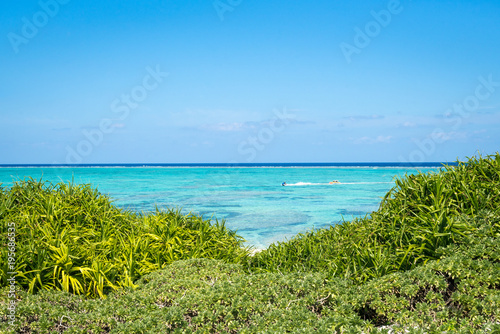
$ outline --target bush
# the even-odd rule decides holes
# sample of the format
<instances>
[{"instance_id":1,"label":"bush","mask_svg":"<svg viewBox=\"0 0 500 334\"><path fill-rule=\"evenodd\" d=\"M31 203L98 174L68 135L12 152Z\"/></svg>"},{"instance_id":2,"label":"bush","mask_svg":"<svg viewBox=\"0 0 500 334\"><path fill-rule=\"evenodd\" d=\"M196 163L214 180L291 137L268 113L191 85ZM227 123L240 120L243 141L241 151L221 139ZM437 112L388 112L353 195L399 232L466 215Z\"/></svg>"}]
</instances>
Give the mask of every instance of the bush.
<instances>
[{"instance_id":1,"label":"bush","mask_svg":"<svg viewBox=\"0 0 500 334\"><path fill-rule=\"evenodd\" d=\"M500 245L498 234L487 228L487 219L476 223L482 233L478 235L464 238L458 243L442 250L442 258L405 272L395 273L358 285L349 280L327 277L326 273L262 273L249 275L241 265L225 263L219 260L195 259L174 262L166 268L144 276L137 283L137 289L124 289L110 294L106 300L88 299L58 291L43 291L36 295L21 292L19 296L17 325L10 328L11 332L40 333L66 332L71 333L159 333L164 332L197 333L359 333L363 332L424 333L458 332L473 333L499 330L500 277L499 273ZM5 312L1 318L0 329L7 329ZM5 310L6 299L2 293L1 310Z\"/></svg>"},{"instance_id":2,"label":"bush","mask_svg":"<svg viewBox=\"0 0 500 334\"><path fill-rule=\"evenodd\" d=\"M472 158L466 163L459 163L457 167L446 166L440 172L434 173L411 175L396 180L396 185L384 198L379 209L367 217L299 235L289 241L275 243L266 250L251 258L248 265L252 270L291 272L296 270L325 272L331 277L339 277L350 278L357 282L362 282L391 273L412 269L430 260L439 258L442 247L452 244L461 237L474 233L475 227L459 217L466 216L473 217L482 211L487 211L499 217L500 203L500 153L484 158Z\"/></svg>"},{"instance_id":3,"label":"bush","mask_svg":"<svg viewBox=\"0 0 500 334\"><path fill-rule=\"evenodd\" d=\"M395 181L397 186L386 195L378 211L365 218L298 236L288 242L277 243L250 259L246 249L241 248L241 239L218 222L214 225L195 215L183 216L172 210L146 215L138 215L117 209L106 198L87 186L47 185L31 180L0 191L0 215L2 243L6 243L7 222L16 222L17 262L23 288L17 292L16 324L9 327L7 312L8 296L6 254L2 249L2 282L4 286L0 299L0 332L31 333L156 333L163 332L186 333L445 333L500 333L500 157L498 153L492 157L473 159L454 168L448 167L438 173L420 174ZM108 299L91 299L86 297L103 296L108 292ZM83 292L84 297L69 293Z\"/></svg>"},{"instance_id":4,"label":"bush","mask_svg":"<svg viewBox=\"0 0 500 334\"><path fill-rule=\"evenodd\" d=\"M406 272L396 273L372 280L358 287L358 292L352 305L363 318L379 325L390 325L401 329L416 327L431 332L445 332L462 330L474 333L494 325L500 317L500 246L498 217L494 218L496 222L491 221L490 214L476 219L465 218L479 230L473 236L465 237L458 242L441 250L442 255L440 260L430 261L426 264ZM496 328L500 329L497 323Z\"/></svg>"},{"instance_id":5,"label":"bush","mask_svg":"<svg viewBox=\"0 0 500 334\"><path fill-rule=\"evenodd\" d=\"M248 251L242 247L243 239L225 227L223 222L211 222L193 214L183 215L177 210L170 209L149 214L137 214L119 209L112 204L110 199L88 185L77 185L60 183L56 185L31 179L17 182L9 189L0 189L0 244L6 245L10 224L15 223L15 271L8 267L8 247L0 248L0 286L7 286L8 272L18 271L16 280L19 285L30 292L54 289L94 297L103 297L110 291L125 287L133 287L135 281L144 275L162 268L177 260L204 257L236 262L247 255Z\"/></svg>"}]
</instances>

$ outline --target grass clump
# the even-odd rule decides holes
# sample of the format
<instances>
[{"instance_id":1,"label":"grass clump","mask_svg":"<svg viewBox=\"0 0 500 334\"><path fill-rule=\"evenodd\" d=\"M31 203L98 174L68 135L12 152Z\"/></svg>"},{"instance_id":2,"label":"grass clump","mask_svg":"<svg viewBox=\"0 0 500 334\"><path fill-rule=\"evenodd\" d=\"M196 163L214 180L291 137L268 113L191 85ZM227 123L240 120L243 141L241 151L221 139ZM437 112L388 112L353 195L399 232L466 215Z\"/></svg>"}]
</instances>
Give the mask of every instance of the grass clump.
<instances>
[{"instance_id":1,"label":"grass clump","mask_svg":"<svg viewBox=\"0 0 500 334\"><path fill-rule=\"evenodd\" d=\"M440 258L442 248L455 242L460 238L474 233L476 227L460 217L473 217L482 212L489 212L495 216L499 216L500 204L500 153L493 156L474 158L465 163L461 162L456 166L445 166L440 172L405 176L396 180L396 186L384 197L379 209L367 217L299 235L289 241L276 243L250 260L249 267L258 271L305 272L318 271L325 272L331 277L342 277L352 279L358 283L399 271L409 270L429 261Z\"/></svg>"},{"instance_id":2,"label":"grass clump","mask_svg":"<svg viewBox=\"0 0 500 334\"><path fill-rule=\"evenodd\" d=\"M2 187L0 194L0 280L2 286L7 286L8 272L17 272L16 282L30 293L45 290L59 290L91 297L104 297L109 291L135 286L134 281L146 274L160 269L177 260L203 257L235 262L247 255L247 250L242 247L243 239L225 227L223 222L212 222L194 214L183 215L177 210L170 209L147 214L138 214L120 209L113 205L109 198L87 185L77 185L61 183L55 185L37 180L30 179L14 183L10 189ZM15 271L8 267L8 245L8 228L15 223Z\"/></svg>"},{"instance_id":3,"label":"grass clump","mask_svg":"<svg viewBox=\"0 0 500 334\"><path fill-rule=\"evenodd\" d=\"M0 191L1 239L5 236L7 222L16 221L19 258L18 265L23 289L17 292L16 321L13 326L8 323L5 253L2 253L2 289L0 297L0 332L17 333L298 333L500 333L500 157L498 153L494 156L474 158L455 167L446 167L438 173L411 175L396 181L396 185L384 198L378 211L365 218L300 235L287 242L277 243L251 258L241 244L242 239L220 224L213 225L195 215L183 216L172 210L146 215L138 215L115 208L107 198L86 186L48 185L31 180ZM89 298L105 294L107 298Z\"/></svg>"},{"instance_id":4,"label":"grass clump","mask_svg":"<svg viewBox=\"0 0 500 334\"><path fill-rule=\"evenodd\" d=\"M488 213L474 218L462 217L477 230L474 234L461 238L455 243L439 250L441 255L439 260L430 260L425 264L404 272L400 272L373 279L356 287L358 292L352 304L364 318L378 325L390 326L401 331L411 328L418 328L424 333L462 332L471 333L484 332L488 329L500 330L500 265L500 238L499 217Z\"/></svg>"},{"instance_id":5,"label":"grass clump","mask_svg":"<svg viewBox=\"0 0 500 334\"><path fill-rule=\"evenodd\" d=\"M478 333L499 331L500 301L499 289L500 285L500 251L499 230L492 230L487 216L472 222L481 232L476 235L462 238L458 243L444 248L440 260L432 260L423 265L405 272L394 273L357 285L351 279L331 278L325 272L297 273L284 273L270 272L251 274L240 264L228 264L220 260L196 259L177 261L161 270L143 276L137 283L137 289L124 289L112 293L105 299L89 299L59 291L43 291L36 295L20 292L17 307L19 318L15 326L7 328L0 320L0 329L4 328L6 332L47 333L251 333L388 333L440 333L447 332ZM0 310L6 302L2 294Z\"/></svg>"}]
</instances>

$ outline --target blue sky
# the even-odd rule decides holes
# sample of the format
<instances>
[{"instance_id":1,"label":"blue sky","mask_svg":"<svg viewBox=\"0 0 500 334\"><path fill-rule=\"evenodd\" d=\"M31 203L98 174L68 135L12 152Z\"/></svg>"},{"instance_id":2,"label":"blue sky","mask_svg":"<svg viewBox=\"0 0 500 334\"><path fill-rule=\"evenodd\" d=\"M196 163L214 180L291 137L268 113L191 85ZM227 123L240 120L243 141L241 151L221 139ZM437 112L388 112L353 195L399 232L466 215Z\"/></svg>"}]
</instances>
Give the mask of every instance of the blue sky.
<instances>
[{"instance_id":1,"label":"blue sky","mask_svg":"<svg viewBox=\"0 0 500 334\"><path fill-rule=\"evenodd\" d=\"M61 163L331 162L392 162L453 161L478 153L491 154L499 150L500 138L500 1L484 1L256 1L240 0L142 1L10 0L0 2L0 164Z\"/></svg>"}]
</instances>

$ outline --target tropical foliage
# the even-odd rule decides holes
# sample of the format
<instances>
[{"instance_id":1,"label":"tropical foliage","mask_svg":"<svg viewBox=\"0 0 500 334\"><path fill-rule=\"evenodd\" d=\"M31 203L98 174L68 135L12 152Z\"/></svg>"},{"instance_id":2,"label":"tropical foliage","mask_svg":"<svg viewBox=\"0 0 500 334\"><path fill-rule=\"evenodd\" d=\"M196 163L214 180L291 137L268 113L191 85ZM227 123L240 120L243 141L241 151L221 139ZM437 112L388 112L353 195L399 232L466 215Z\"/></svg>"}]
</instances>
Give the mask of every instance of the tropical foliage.
<instances>
[{"instance_id":1,"label":"tropical foliage","mask_svg":"<svg viewBox=\"0 0 500 334\"><path fill-rule=\"evenodd\" d=\"M383 199L379 209L367 217L299 235L287 242L276 243L250 260L249 266L257 270L286 272L297 271L324 271L331 277L343 277L362 282L391 273L411 269L430 260L440 258L442 248L457 241L460 237L474 233L476 227L463 217L474 217L486 211L491 216L500 216L500 153L494 156L483 158L473 158L454 167L446 165L441 172L411 175L396 180L396 185Z\"/></svg>"},{"instance_id":2,"label":"tropical foliage","mask_svg":"<svg viewBox=\"0 0 500 334\"><path fill-rule=\"evenodd\" d=\"M248 253L242 246L243 239L225 227L224 222L212 222L194 214L182 215L179 210L156 211L150 214L137 214L119 209L108 198L89 186L60 183L56 185L31 179L15 183L10 189L0 189L0 244L4 245L8 243L7 235L10 224L15 223L15 270L8 270L8 247L1 247L0 281L3 286L7 284L8 272L17 271L16 282L30 293L42 290L59 290L92 297L103 297L109 292L121 288L135 286L134 282L145 274L158 270L177 260L193 258L206 258L223 259L229 262L237 262Z\"/></svg>"},{"instance_id":3,"label":"tropical foliage","mask_svg":"<svg viewBox=\"0 0 500 334\"><path fill-rule=\"evenodd\" d=\"M498 320L500 316L500 240L497 233L489 225L489 218L485 217L473 223L481 232L444 249L442 258L405 272L395 273L358 285L351 280L336 278L330 279L326 273L263 273L249 275L242 265L225 263L219 260L197 259L177 261L163 269L140 278L134 291L129 288L110 294L106 300L87 299L59 291L42 291L36 295L21 291L17 309L20 316L15 327L8 327L0 321L0 327L13 333L17 331L43 333L65 332L70 333L310 333L369 333L373 332L410 333L475 333L500 331ZM4 298L0 304L2 312L5 304Z\"/></svg>"},{"instance_id":4,"label":"tropical foliage","mask_svg":"<svg viewBox=\"0 0 500 334\"><path fill-rule=\"evenodd\" d=\"M16 222L17 268L22 289L17 292L16 323L12 327L7 321L8 290L6 252L2 249L1 273L3 290L0 297L0 331L14 333L109 333L332 333L493 333L500 332L500 153L493 156L474 158L455 167L445 167L438 173L409 175L396 181L396 186L383 199L379 210L362 219L299 235L288 242L277 243L252 257L242 245L242 239L218 222L212 223L192 214L185 216L174 210L160 211L145 215L119 210L107 198L88 186L52 185L32 180L21 182L0 192L1 243L7 244L8 222Z\"/></svg>"}]
</instances>

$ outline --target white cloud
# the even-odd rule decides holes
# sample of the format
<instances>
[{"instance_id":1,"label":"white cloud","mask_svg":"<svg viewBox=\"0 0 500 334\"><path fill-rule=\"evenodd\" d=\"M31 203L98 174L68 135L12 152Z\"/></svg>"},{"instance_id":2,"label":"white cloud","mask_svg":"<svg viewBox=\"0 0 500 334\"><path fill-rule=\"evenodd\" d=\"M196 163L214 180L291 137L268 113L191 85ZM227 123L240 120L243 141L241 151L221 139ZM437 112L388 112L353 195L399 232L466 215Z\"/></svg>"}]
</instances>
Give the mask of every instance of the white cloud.
<instances>
[{"instance_id":1,"label":"white cloud","mask_svg":"<svg viewBox=\"0 0 500 334\"><path fill-rule=\"evenodd\" d=\"M457 140L466 139L468 136L467 132L460 132L450 131L448 132L444 131L436 132L436 131L431 134L432 139L433 139L437 142L443 142L451 140Z\"/></svg>"},{"instance_id":2,"label":"white cloud","mask_svg":"<svg viewBox=\"0 0 500 334\"><path fill-rule=\"evenodd\" d=\"M200 126L201 129L213 131L230 132L235 132L244 130L250 128L252 128L251 122L238 122L226 123L220 122L222 123L212 124L208 124Z\"/></svg>"},{"instance_id":3,"label":"white cloud","mask_svg":"<svg viewBox=\"0 0 500 334\"><path fill-rule=\"evenodd\" d=\"M370 120L377 120L385 118L385 116L381 115L373 114L375 115L355 115L344 117L343 118L351 121Z\"/></svg>"},{"instance_id":4,"label":"white cloud","mask_svg":"<svg viewBox=\"0 0 500 334\"><path fill-rule=\"evenodd\" d=\"M405 123L398 124L398 127L403 127L412 128L417 126L417 124L413 122L407 121L403 122Z\"/></svg>"},{"instance_id":5,"label":"white cloud","mask_svg":"<svg viewBox=\"0 0 500 334\"><path fill-rule=\"evenodd\" d=\"M393 137L391 136L384 136L380 135L376 137L370 137L366 136L355 139L352 141L356 144L369 144L386 143L390 143Z\"/></svg>"}]
</instances>

